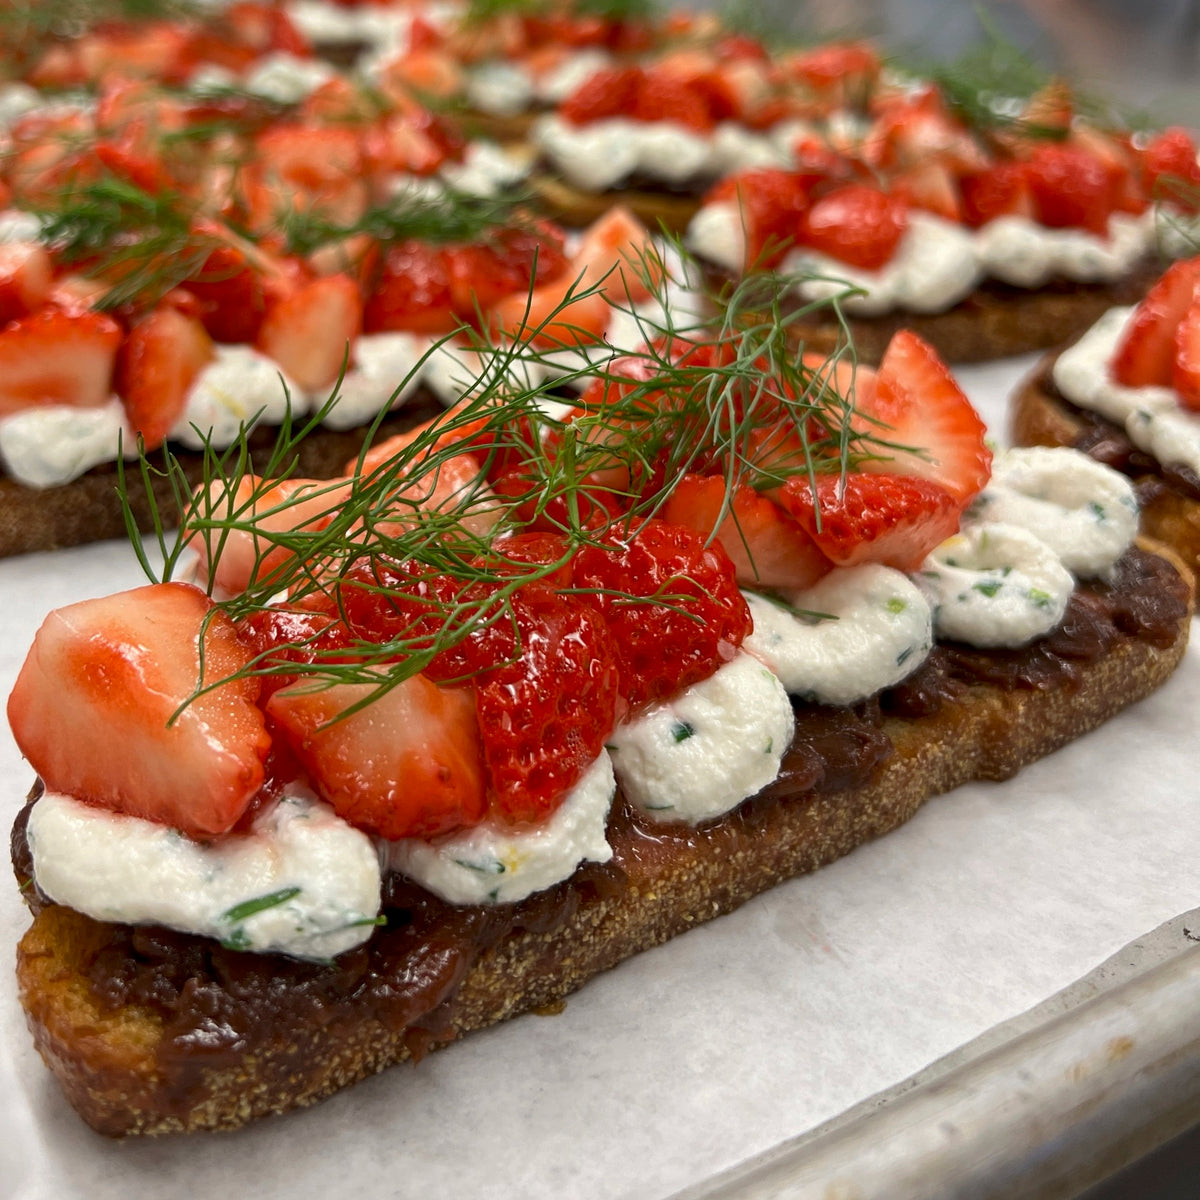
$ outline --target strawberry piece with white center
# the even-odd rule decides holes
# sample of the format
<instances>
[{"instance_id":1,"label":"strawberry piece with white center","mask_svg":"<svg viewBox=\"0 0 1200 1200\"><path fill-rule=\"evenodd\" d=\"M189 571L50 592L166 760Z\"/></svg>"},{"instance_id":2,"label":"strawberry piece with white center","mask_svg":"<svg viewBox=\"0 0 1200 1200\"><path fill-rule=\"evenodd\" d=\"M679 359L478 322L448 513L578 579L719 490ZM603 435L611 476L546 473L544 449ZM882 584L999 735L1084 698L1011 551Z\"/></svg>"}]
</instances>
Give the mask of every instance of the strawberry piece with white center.
<instances>
[{"instance_id":1,"label":"strawberry piece with white center","mask_svg":"<svg viewBox=\"0 0 1200 1200\"><path fill-rule=\"evenodd\" d=\"M985 425L935 351L915 333L902 329L893 337L878 369L873 392L866 388L858 394L857 410L873 421L856 420L856 428L874 438L890 444L877 452L887 457L863 462L861 470L868 473L912 475L931 480L949 491L963 507L984 487L990 475L992 454L985 444Z\"/></svg>"},{"instance_id":2,"label":"strawberry piece with white center","mask_svg":"<svg viewBox=\"0 0 1200 1200\"><path fill-rule=\"evenodd\" d=\"M649 231L627 207L616 205L586 229L566 274L569 279L578 280L577 291L595 286L615 303L645 300L662 279L663 266Z\"/></svg>"},{"instance_id":3,"label":"strawberry piece with white center","mask_svg":"<svg viewBox=\"0 0 1200 1200\"><path fill-rule=\"evenodd\" d=\"M932 481L909 475L882 475L850 473L843 480L835 475L817 477L815 490L808 478L795 477L775 493L780 504L794 517L833 564L844 567L873 562L908 572L918 569L930 551L958 530L961 511L960 501L951 493Z\"/></svg>"},{"instance_id":4,"label":"strawberry piece with white center","mask_svg":"<svg viewBox=\"0 0 1200 1200\"><path fill-rule=\"evenodd\" d=\"M53 265L49 254L45 248L35 243L12 242L0 244L0 327L33 312L48 300L53 286Z\"/></svg>"},{"instance_id":5,"label":"strawberry piece with white center","mask_svg":"<svg viewBox=\"0 0 1200 1200\"><path fill-rule=\"evenodd\" d=\"M1172 265L1143 298L1126 324L1110 365L1112 377L1120 384L1129 387L1172 386L1174 381L1177 330L1194 302L1200 279L1200 258L1179 261Z\"/></svg>"},{"instance_id":6,"label":"strawberry piece with white center","mask_svg":"<svg viewBox=\"0 0 1200 1200\"><path fill-rule=\"evenodd\" d=\"M306 682L275 692L266 707L321 795L345 821L385 838L430 837L478 823L487 804L473 688L442 688L419 674L377 696L358 711L346 715L351 706L366 699L372 688L367 684L338 684L315 692Z\"/></svg>"},{"instance_id":7,"label":"strawberry piece with white center","mask_svg":"<svg viewBox=\"0 0 1200 1200\"><path fill-rule=\"evenodd\" d=\"M257 704L258 682L250 678L229 678L246 667L251 655L240 643L233 625L196 587L170 582L75 604L51 613L38 632L8 702L8 717L16 742L49 789L125 814L173 826L196 839L225 833L234 826L261 787L270 740ZM217 686L185 704L200 686ZM200 649L203 636L204 661L202 674Z\"/></svg>"},{"instance_id":8,"label":"strawberry piece with white center","mask_svg":"<svg viewBox=\"0 0 1200 1200\"><path fill-rule=\"evenodd\" d=\"M305 391L316 392L332 387L341 373L362 325L363 305L357 284L344 274L313 279L289 289L269 307L257 339L258 348L278 363L286 375Z\"/></svg>"},{"instance_id":9,"label":"strawberry piece with white center","mask_svg":"<svg viewBox=\"0 0 1200 1200\"><path fill-rule=\"evenodd\" d=\"M802 591L820 580L834 566L797 522L769 499L743 484L729 493L725 478L688 475L677 483L662 513L668 523L686 526L707 535L714 533L735 566L737 580L742 586Z\"/></svg>"},{"instance_id":10,"label":"strawberry piece with white center","mask_svg":"<svg viewBox=\"0 0 1200 1200\"><path fill-rule=\"evenodd\" d=\"M116 361L114 381L132 428L142 436L147 449L157 449L185 413L188 395L198 376L216 355L213 344L200 319L163 305L132 329L122 345Z\"/></svg>"},{"instance_id":11,"label":"strawberry piece with white center","mask_svg":"<svg viewBox=\"0 0 1200 1200\"><path fill-rule=\"evenodd\" d=\"M114 361L121 341L121 329L111 318L96 312L69 312L54 308L46 308L13 322L0 331L0 416L43 405L62 405L78 407L96 407L106 403L111 394Z\"/></svg>"}]
</instances>

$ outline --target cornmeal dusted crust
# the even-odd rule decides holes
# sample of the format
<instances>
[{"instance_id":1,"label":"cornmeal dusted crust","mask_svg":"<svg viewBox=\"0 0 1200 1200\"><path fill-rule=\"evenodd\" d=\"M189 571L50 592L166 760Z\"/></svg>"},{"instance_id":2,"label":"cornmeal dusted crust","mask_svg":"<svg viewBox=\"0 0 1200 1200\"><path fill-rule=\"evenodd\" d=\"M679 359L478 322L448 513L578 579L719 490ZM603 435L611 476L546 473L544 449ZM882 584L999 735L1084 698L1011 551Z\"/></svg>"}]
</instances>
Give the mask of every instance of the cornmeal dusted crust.
<instances>
[{"instance_id":1,"label":"cornmeal dusted crust","mask_svg":"<svg viewBox=\"0 0 1200 1200\"><path fill-rule=\"evenodd\" d=\"M600 971L737 906L786 878L816 869L908 820L927 799L974 779L1001 780L1093 728L1160 686L1177 666L1186 646L1190 617L1185 615L1166 646L1126 637L1068 681L1040 690L1015 691L977 684L929 717L883 720L895 751L864 787L848 791L806 794L768 805L754 824L721 818L648 854L618 852L625 875L620 888L584 892L578 908L550 933L520 928L481 953L449 1003L450 1030L457 1036L561 999ZM160 1073L157 1055L164 1028L156 1011L128 1006L111 1013L96 1001L85 967L115 937L116 929L54 904L39 913L17 949L19 991L37 1047L84 1120L103 1133L121 1135L236 1128L259 1116L305 1106L411 1055L402 1030L368 1013L350 1028L313 1022L273 1030L270 1046L255 1055L220 1059L190 1075L185 1104ZM1181 572L1174 555L1154 548Z\"/></svg>"},{"instance_id":2,"label":"cornmeal dusted crust","mask_svg":"<svg viewBox=\"0 0 1200 1200\"><path fill-rule=\"evenodd\" d=\"M100 466L63 485L37 489L0 475L0 557L55 549L126 536L116 464ZM297 450L295 477L328 478L340 473L363 446L364 428L345 431L319 429L304 439ZM428 395L422 393L380 424L378 440L406 430L442 410ZM137 462L127 465L128 501L140 530L153 530L150 504L138 480ZM173 517L176 509L168 479L157 474L151 479L158 510ZM203 454L183 450L175 452L192 487L203 479ZM275 430L264 428L251 435L251 451L264 462L275 442ZM161 457L151 453L148 457L151 464L161 466Z\"/></svg>"},{"instance_id":3,"label":"cornmeal dusted crust","mask_svg":"<svg viewBox=\"0 0 1200 1200\"><path fill-rule=\"evenodd\" d=\"M945 361L957 363L982 362L1062 345L1083 333L1110 308L1137 302L1160 272L1158 266L1148 262L1131 275L1114 284L1056 283L1040 289L1024 289L988 280L963 301L944 313L922 314L899 311L875 317L848 317L847 324L859 360L878 364L893 335L902 328L911 329L932 345ZM829 320L796 322L810 349L831 354L844 338L840 326Z\"/></svg>"},{"instance_id":4,"label":"cornmeal dusted crust","mask_svg":"<svg viewBox=\"0 0 1200 1200\"><path fill-rule=\"evenodd\" d=\"M1195 575L1200 576L1200 501L1185 492L1160 472L1150 470L1132 475L1140 505L1140 528L1146 536L1171 548ZM1044 381L1049 378L1056 356L1052 355L1023 383L1013 399L1010 410L1010 431L1014 444L1075 447L1085 432L1085 425L1071 407L1046 390ZM1113 424L1113 432L1123 435L1123 431Z\"/></svg>"}]
</instances>

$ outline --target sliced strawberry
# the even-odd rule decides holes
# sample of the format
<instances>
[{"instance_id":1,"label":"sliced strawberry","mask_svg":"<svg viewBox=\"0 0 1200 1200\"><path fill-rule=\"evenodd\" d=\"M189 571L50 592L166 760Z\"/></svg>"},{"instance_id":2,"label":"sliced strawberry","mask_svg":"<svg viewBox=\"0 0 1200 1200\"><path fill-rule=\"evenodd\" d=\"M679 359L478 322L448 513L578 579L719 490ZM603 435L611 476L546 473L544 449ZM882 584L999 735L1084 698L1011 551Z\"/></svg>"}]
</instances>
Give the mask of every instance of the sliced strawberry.
<instances>
[{"instance_id":1,"label":"sliced strawberry","mask_svg":"<svg viewBox=\"0 0 1200 1200\"><path fill-rule=\"evenodd\" d=\"M166 824L200 839L230 830L261 786L269 739L256 701L258 681L240 677L204 693L178 711L201 684L211 687L243 670L251 659L227 617L214 611L204 594L190 585L171 583L142 588L57 609L43 622L8 702L8 715L17 743L49 788L122 813ZM204 648L203 681L200 654L201 636Z\"/></svg>"},{"instance_id":2,"label":"sliced strawberry","mask_svg":"<svg viewBox=\"0 0 1200 1200\"><path fill-rule=\"evenodd\" d=\"M960 193L954 176L948 166L935 160L927 160L893 176L892 184L893 192L907 203L908 207L930 212L949 221L960 222L963 216Z\"/></svg>"},{"instance_id":3,"label":"sliced strawberry","mask_svg":"<svg viewBox=\"0 0 1200 1200\"><path fill-rule=\"evenodd\" d=\"M1121 176L1111 166L1078 147L1065 144L1043 144L1038 147L1028 161L1029 181L1040 223L1049 227L1080 227L1101 236L1107 235L1109 216L1117 210L1121 193Z\"/></svg>"},{"instance_id":4,"label":"sliced strawberry","mask_svg":"<svg viewBox=\"0 0 1200 1200\"><path fill-rule=\"evenodd\" d=\"M965 175L959 180L964 220L974 228L1002 216L1020 216L1032 220L1037 216L1030 183L1027 164L1023 161L1011 160L997 163L982 170Z\"/></svg>"},{"instance_id":5,"label":"sliced strawberry","mask_svg":"<svg viewBox=\"0 0 1200 1200\"><path fill-rule=\"evenodd\" d=\"M861 99L877 77L881 68L880 59L874 49L865 43L844 42L826 45L802 52L792 57L788 65L791 70L812 89L820 93L832 93L853 99Z\"/></svg>"},{"instance_id":6,"label":"sliced strawberry","mask_svg":"<svg viewBox=\"0 0 1200 1200\"><path fill-rule=\"evenodd\" d=\"M1169 127L1151 139L1142 152L1141 160L1143 185L1147 195L1155 199L1165 199L1189 212L1195 212L1200 206L1200 164L1197 160L1197 149L1191 133L1181 127Z\"/></svg>"},{"instance_id":7,"label":"sliced strawberry","mask_svg":"<svg viewBox=\"0 0 1200 1200\"><path fill-rule=\"evenodd\" d=\"M444 249L413 239L409 239L387 246L378 281L364 308L363 323L366 332L409 331L423 333L446 333L458 327L461 321L454 311L454 296L448 259Z\"/></svg>"},{"instance_id":8,"label":"sliced strawberry","mask_svg":"<svg viewBox=\"0 0 1200 1200\"><path fill-rule=\"evenodd\" d=\"M616 204L584 231L566 274L579 280L578 289L598 286L601 292L615 302L636 302L646 299L663 278L663 265L649 231L627 207Z\"/></svg>"},{"instance_id":9,"label":"sliced strawberry","mask_svg":"<svg viewBox=\"0 0 1200 1200\"><path fill-rule=\"evenodd\" d=\"M238 637L256 661L256 670L269 668L279 673L260 675L260 705L265 705L270 696L282 688L309 678L303 672L293 671L291 667L311 664L355 661L351 648L355 640L337 612L335 604L322 597L310 597L301 604L286 607L271 607L252 612L237 622Z\"/></svg>"},{"instance_id":10,"label":"sliced strawberry","mask_svg":"<svg viewBox=\"0 0 1200 1200\"><path fill-rule=\"evenodd\" d=\"M735 200L742 215L746 239L746 267L759 266L764 269L778 264L787 250L794 244L803 215L808 207L815 176L809 173L766 168L736 173L722 181L706 197L705 203Z\"/></svg>"},{"instance_id":11,"label":"sliced strawberry","mask_svg":"<svg viewBox=\"0 0 1200 1200\"><path fill-rule=\"evenodd\" d=\"M452 306L456 315L466 321L473 321L479 314L510 295L529 292L531 281L538 285L561 277L568 269L561 231L547 222L540 222L530 227L498 230L485 242L446 247L442 252L449 276Z\"/></svg>"},{"instance_id":12,"label":"sliced strawberry","mask_svg":"<svg viewBox=\"0 0 1200 1200\"><path fill-rule=\"evenodd\" d=\"M642 78L642 71L636 67L616 67L599 70L591 75L561 104L559 111L564 120L577 126L608 118L625 116L633 109Z\"/></svg>"},{"instance_id":13,"label":"sliced strawberry","mask_svg":"<svg viewBox=\"0 0 1200 1200\"><path fill-rule=\"evenodd\" d=\"M873 395L864 391L858 395L858 410L880 424L856 423L857 427L876 438L905 449L880 449L886 459L863 462L861 470L869 473L914 475L939 483L964 505L982 489L990 476L991 454L986 445L984 424L936 352L914 333L904 329L895 334L878 369Z\"/></svg>"},{"instance_id":14,"label":"sliced strawberry","mask_svg":"<svg viewBox=\"0 0 1200 1200\"><path fill-rule=\"evenodd\" d=\"M41 405L65 405L90 408L104 404L110 397L114 361L121 341L121 330L111 318L91 311L71 312L48 307L11 323L0 332L0 416Z\"/></svg>"},{"instance_id":15,"label":"sliced strawberry","mask_svg":"<svg viewBox=\"0 0 1200 1200\"><path fill-rule=\"evenodd\" d=\"M214 356L213 344L200 321L168 306L160 306L130 332L122 345L116 361L114 384L132 428L141 435L147 449L157 449L183 415L189 393L196 379Z\"/></svg>"},{"instance_id":16,"label":"sliced strawberry","mask_svg":"<svg viewBox=\"0 0 1200 1200\"><path fill-rule=\"evenodd\" d=\"M1181 405L1193 411L1200 410L1200 298L1194 298L1176 332L1176 352L1172 380Z\"/></svg>"},{"instance_id":17,"label":"sliced strawberry","mask_svg":"<svg viewBox=\"0 0 1200 1200\"><path fill-rule=\"evenodd\" d=\"M601 342L611 320L612 308L603 292L589 292L568 300L566 294L569 282L557 281L528 293L509 296L494 306L489 313L489 326L493 332L514 340L525 340L536 346L547 348L572 348Z\"/></svg>"},{"instance_id":18,"label":"sliced strawberry","mask_svg":"<svg viewBox=\"0 0 1200 1200\"><path fill-rule=\"evenodd\" d=\"M716 122L706 90L696 87L688 80L672 77L666 70L651 68L645 71L638 85L631 115L638 120L646 122L668 121L701 134L708 134L715 126Z\"/></svg>"},{"instance_id":19,"label":"sliced strawberry","mask_svg":"<svg viewBox=\"0 0 1200 1200\"><path fill-rule=\"evenodd\" d=\"M594 602L606 618L616 643L622 694L635 709L664 698L708 677L731 658L752 626L748 608L737 587L734 566L720 543L706 544L706 537L694 530L652 519L628 535L613 529L603 537L609 548L586 546L576 555L575 587L594 590Z\"/></svg>"},{"instance_id":20,"label":"sliced strawberry","mask_svg":"<svg viewBox=\"0 0 1200 1200\"><path fill-rule=\"evenodd\" d=\"M265 312L266 300L262 276L251 267L242 251L232 246L219 246L212 250L185 286L200 303L200 318L211 337L217 342L234 344L254 341L261 327Z\"/></svg>"},{"instance_id":21,"label":"sliced strawberry","mask_svg":"<svg viewBox=\"0 0 1200 1200\"><path fill-rule=\"evenodd\" d=\"M735 567L737 581L744 586L772 589L803 589L811 586L833 567L798 523L767 498L744 484L730 494L725 479L688 474L676 484L662 512L667 523L686 526L708 536L714 532Z\"/></svg>"},{"instance_id":22,"label":"sliced strawberry","mask_svg":"<svg viewBox=\"0 0 1200 1200\"><path fill-rule=\"evenodd\" d=\"M49 254L45 248L35 243L11 242L0 244L0 327L33 312L48 300L53 287L53 265Z\"/></svg>"},{"instance_id":23,"label":"sliced strawberry","mask_svg":"<svg viewBox=\"0 0 1200 1200\"><path fill-rule=\"evenodd\" d=\"M206 499L198 507L198 515L220 523L216 530L188 529L190 547L198 553L198 576L223 594L232 595L242 592L253 583L264 583L291 561L295 554L271 535L301 531L317 533L330 523L350 486L348 482L301 479L280 480L267 488L257 476L249 475L239 479L231 497L220 483L214 483Z\"/></svg>"},{"instance_id":24,"label":"sliced strawberry","mask_svg":"<svg viewBox=\"0 0 1200 1200\"><path fill-rule=\"evenodd\" d=\"M1136 308L1125 328L1110 365L1111 374L1118 383L1131 387L1172 386L1176 351L1176 331L1193 304L1200 281L1200 258L1174 263L1152 287Z\"/></svg>"},{"instance_id":25,"label":"sliced strawberry","mask_svg":"<svg viewBox=\"0 0 1200 1200\"><path fill-rule=\"evenodd\" d=\"M331 387L351 357L351 348L362 326L363 307L357 284L343 274L315 279L284 295L269 308L257 338L259 348L278 363L286 375L305 391L318 391Z\"/></svg>"},{"instance_id":26,"label":"sliced strawberry","mask_svg":"<svg viewBox=\"0 0 1200 1200\"><path fill-rule=\"evenodd\" d=\"M388 839L435 836L478 823L484 814L486 801L474 696L470 688L440 688L419 674L381 694L354 714L343 715L371 692L370 684L339 684L316 692L303 682L273 693L266 710L310 776L319 795L351 824Z\"/></svg>"},{"instance_id":27,"label":"sliced strawberry","mask_svg":"<svg viewBox=\"0 0 1200 1200\"><path fill-rule=\"evenodd\" d=\"M850 184L834 190L812 204L800 222L798 241L851 266L867 270L879 270L892 258L908 226L907 209L902 199L865 184Z\"/></svg>"},{"instance_id":28,"label":"sliced strawberry","mask_svg":"<svg viewBox=\"0 0 1200 1200\"><path fill-rule=\"evenodd\" d=\"M928 554L958 529L962 506L957 497L936 483L915 476L850 473L842 480L834 476L818 476L815 490L807 477L793 477L776 494L780 505L795 518L822 551L837 566L878 563L906 571L917 570Z\"/></svg>"}]
</instances>

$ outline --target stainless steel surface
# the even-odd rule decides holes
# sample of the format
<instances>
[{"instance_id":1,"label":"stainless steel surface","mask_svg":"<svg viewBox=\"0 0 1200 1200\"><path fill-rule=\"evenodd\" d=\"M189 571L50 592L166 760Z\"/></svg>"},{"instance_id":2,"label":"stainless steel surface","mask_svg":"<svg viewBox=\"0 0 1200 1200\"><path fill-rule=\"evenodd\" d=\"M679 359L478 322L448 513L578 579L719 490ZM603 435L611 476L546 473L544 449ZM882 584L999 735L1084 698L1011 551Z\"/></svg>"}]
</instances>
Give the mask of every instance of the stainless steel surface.
<instances>
[{"instance_id":1,"label":"stainless steel surface","mask_svg":"<svg viewBox=\"0 0 1200 1200\"><path fill-rule=\"evenodd\" d=\"M1055 1200L1074 1196L1200 1121L1200 949L1191 942L1199 913L1182 916L1126 949L1074 987L871 1102L700 1187L681 1192L675 1200L733 1200L740 1197L841 1200Z\"/></svg>"}]
</instances>

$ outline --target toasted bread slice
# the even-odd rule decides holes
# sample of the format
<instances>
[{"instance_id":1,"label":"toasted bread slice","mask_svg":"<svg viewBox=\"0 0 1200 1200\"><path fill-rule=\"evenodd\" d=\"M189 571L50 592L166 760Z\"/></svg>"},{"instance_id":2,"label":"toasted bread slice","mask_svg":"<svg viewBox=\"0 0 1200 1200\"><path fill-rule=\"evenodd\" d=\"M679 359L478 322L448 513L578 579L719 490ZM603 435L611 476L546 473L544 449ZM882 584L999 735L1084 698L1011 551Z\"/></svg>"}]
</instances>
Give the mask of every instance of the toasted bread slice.
<instances>
[{"instance_id":1,"label":"toasted bread slice","mask_svg":"<svg viewBox=\"0 0 1200 1200\"><path fill-rule=\"evenodd\" d=\"M388 896L389 927L328 967L237 953L201 938L104 924L52 903L40 908L18 951L19 992L37 1045L73 1105L93 1128L114 1136L235 1128L261 1116L311 1104L363 1077L492 1023L555 1002L621 960L734 908L790 876L813 870L911 818L926 800L973 779L1005 779L1155 690L1178 665L1186 645L1193 599L1186 571L1168 551L1132 551L1126 575L1106 593L1119 597L1092 651L1084 655L1077 628L1065 636L1061 658L1045 645L1024 651L944 650L902 694L855 710L799 707L797 740L776 783L732 813L699 827L656 825L648 842L631 811L618 801L610 828L615 860L604 867L586 865L568 882L507 909L453 908L406 884ZM860 746L850 772L812 749L839 739ZM13 838L18 877L27 877L29 865L20 819ZM1105 585L1095 584L1079 612L1093 611Z\"/></svg>"}]
</instances>

